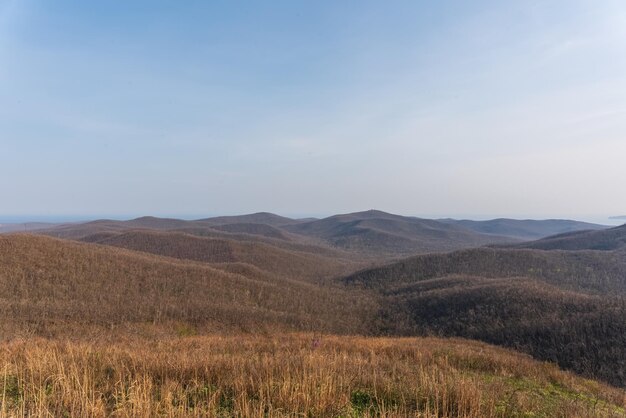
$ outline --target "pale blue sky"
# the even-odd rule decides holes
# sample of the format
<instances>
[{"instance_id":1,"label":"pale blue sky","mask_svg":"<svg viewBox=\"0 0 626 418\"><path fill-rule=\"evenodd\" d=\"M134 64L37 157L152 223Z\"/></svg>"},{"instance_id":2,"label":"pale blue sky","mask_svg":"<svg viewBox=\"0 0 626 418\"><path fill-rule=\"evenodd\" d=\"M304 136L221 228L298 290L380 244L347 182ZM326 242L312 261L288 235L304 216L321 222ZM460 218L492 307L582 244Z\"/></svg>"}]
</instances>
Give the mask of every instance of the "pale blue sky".
<instances>
[{"instance_id":1,"label":"pale blue sky","mask_svg":"<svg viewBox=\"0 0 626 418\"><path fill-rule=\"evenodd\" d=\"M626 3L622 1L280 1L77 1L0 0L0 216L130 216L146 214L180 216L245 213L264 210L290 215L328 214L373 208L419 216L488 216L593 218L626 213Z\"/></svg>"}]
</instances>

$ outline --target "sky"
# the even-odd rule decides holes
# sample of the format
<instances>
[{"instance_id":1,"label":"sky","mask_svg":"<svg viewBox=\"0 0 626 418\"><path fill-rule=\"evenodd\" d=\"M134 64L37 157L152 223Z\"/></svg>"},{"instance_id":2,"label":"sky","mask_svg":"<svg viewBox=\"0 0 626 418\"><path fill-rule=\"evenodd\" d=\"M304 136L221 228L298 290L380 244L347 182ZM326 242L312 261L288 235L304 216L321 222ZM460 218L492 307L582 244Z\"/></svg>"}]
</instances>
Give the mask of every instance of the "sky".
<instances>
[{"instance_id":1,"label":"sky","mask_svg":"<svg viewBox=\"0 0 626 418\"><path fill-rule=\"evenodd\" d=\"M268 211L291 216L318 216L376 208L408 216L483 218L489 217L602 219L626 213L626 7L623 0L487 1L227 1L80 1L0 0L0 219L47 218L132 217L142 215L191 217Z\"/></svg>"}]
</instances>

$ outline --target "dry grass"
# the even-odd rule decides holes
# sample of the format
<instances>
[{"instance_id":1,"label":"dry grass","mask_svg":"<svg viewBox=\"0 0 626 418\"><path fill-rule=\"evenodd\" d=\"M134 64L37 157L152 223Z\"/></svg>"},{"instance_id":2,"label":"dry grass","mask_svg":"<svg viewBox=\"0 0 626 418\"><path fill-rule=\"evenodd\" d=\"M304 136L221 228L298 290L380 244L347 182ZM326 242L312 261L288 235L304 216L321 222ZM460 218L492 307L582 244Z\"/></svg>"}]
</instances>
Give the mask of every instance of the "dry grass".
<instances>
[{"instance_id":1,"label":"dry grass","mask_svg":"<svg viewBox=\"0 0 626 418\"><path fill-rule=\"evenodd\" d=\"M0 347L0 416L75 417L224 416L266 417L281 416L394 416L483 417L537 416L552 417L624 416L624 392L559 370L554 366L534 361L527 356L469 341L407 338L403 339L323 336L308 334L275 334L269 335L202 336L181 338L149 339L136 337L96 342L30 339L5 342Z\"/></svg>"}]
</instances>

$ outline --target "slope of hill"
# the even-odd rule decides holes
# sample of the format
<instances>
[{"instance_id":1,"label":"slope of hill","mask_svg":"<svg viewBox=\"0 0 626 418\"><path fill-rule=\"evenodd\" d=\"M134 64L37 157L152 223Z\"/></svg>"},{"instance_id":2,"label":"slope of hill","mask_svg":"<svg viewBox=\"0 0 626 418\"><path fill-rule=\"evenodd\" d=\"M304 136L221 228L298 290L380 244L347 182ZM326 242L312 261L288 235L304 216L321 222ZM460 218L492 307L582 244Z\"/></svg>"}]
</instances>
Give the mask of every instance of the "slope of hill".
<instances>
[{"instance_id":1,"label":"slope of hill","mask_svg":"<svg viewBox=\"0 0 626 418\"><path fill-rule=\"evenodd\" d=\"M265 212L251 214L234 216L225 216L192 220L185 220L170 218L161 218L150 216L146 216L126 221L117 221L123 226L129 228L168 229L176 229L194 226L218 226L238 224L251 224L256 225L261 224L276 227L302 222L301 221Z\"/></svg>"},{"instance_id":2,"label":"slope of hill","mask_svg":"<svg viewBox=\"0 0 626 418\"><path fill-rule=\"evenodd\" d=\"M396 215L374 210L334 216L323 219L292 219L264 212L246 215L216 217L190 221L186 220L152 217L148 216L126 221L100 220L79 224L65 225L42 228L38 232L57 237L83 240L92 235L140 229L183 232L195 235L229 239L248 240L258 237L274 240L280 240L320 247L332 247L368 257L383 258L395 258L423 253L442 252L487 245L514 244L522 240L529 240L570 231L602 229L600 225L565 220L525 221L502 219L487 221L430 220Z\"/></svg>"},{"instance_id":3,"label":"slope of hill","mask_svg":"<svg viewBox=\"0 0 626 418\"><path fill-rule=\"evenodd\" d=\"M232 216L224 216L201 219L197 221L211 225L221 225L242 223L251 224L263 224L277 227L286 225L295 224L301 222L300 220L293 219L281 216L266 212L260 212L251 214Z\"/></svg>"},{"instance_id":4,"label":"slope of hill","mask_svg":"<svg viewBox=\"0 0 626 418\"><path fill-rule=\"evenodd\" d=\"M202 263L183 261L111 247L65 241L42 236L20 235L2 235L0 239L0 315L3 319L1 332L30 329L37 333L67 332L76 328L76 324L107 326L111 324L179 321L204 329L315 329L330 332L353 332L366 329L376 303L363 294L349 293L339 288L323 287L274 275L251 277L214 268Z\"/></svg>"},{"instance_id":5,"label":"slope of hill","mask_svg":"<svg viewBox=\"0 0 626 418\"><path fill-rule=\"evenodd\" d=\"M431 220L395 215L379 211L371 210L370 211L332 216L328 218L284 227L291 232L319 239L335 247L367 254L381 254L397 256L410 254L445 251L501 242L509 242L514 240L476 233L461 227Z\"/></svg>"},{"instance_id":6,"label":"slope of hill","mask_svg":"<svg viewBox=\"0 0 626 418\"><path fill-rule=\"evenodd\" d=\"M80 243L33 235L0 235L0 317L0 334L5 338L17 335L67 336L112 335L110 330L142 334L156 332L185 334L243 330L257 333L292 330L348 334L438 335L468 337L519 349L541 359L559 362L562 367L621 386L626 386L626 305L624 299L623 252L554 252L487 248L413 257L398 263L354 273L338 285L302 281L303 273L293 274L284 268L320 269L321 260L308 255L278 251L255 244L250 246L176 233L143 230L102 235L108 245ZM168 256L154 255L113 246L137 247ZM284 267L285 257L295 264Z\"/></svg>"},{"instance_id":7,"label":"slope of hill","mask_svg":"<svg viewBox=\"0 0 626 418\"><path fill-rule=\"evenodd\" d=\"M626 224L618 227L596 231L582 231L556 235L532 242L515 245L518 248L525 248L547 250L599 250L606 251L622 249L626 249Z\"/></svg>"},{"instance_id":8,"label":"slope of hill","mask_svg":"<svg viewBox=\"0 0 626 418\"><path fill-rule=\"evenodd\" d=\"M104 219L81 223L55 226L37 231L37 233L63 239L82 239L89 236L99 234L112 234L136 228L156 230L167 230L169 226L175 225L175 227L185 227L189 226L188 221L178 220L162 220L159 218L146 217L128 221L123 221Z\"/></svg>"},{"instance_id":9,"label":"slope of hill","mask_svg":"<svg viewBox=\"0 0 626 418\"><path fill-rule=\"evenodd\" d=\"M163 232L139 230L127 232L86 237L86 241L164 256L208 263L246 263L270 273L295 279L322 279L343 274L349 271L353 271L358 265L352 261L340 258L337 253L333 258L323 254L284 249L261 242L246 242L229 239L200 237L177 232Z\"/></svg>"},{"instance_id":10,"label":"slope of hill","mask_svg":"<svg viewBox=\"0 0 626 418\"><path fill-rule=\"evenodd\" d=\"M488 278L525 277L535 278L568 290L582 291L592 294L618 293L626 295L626 252L605 252L583 251L574 252L558 251L551 252L521 249L478 248L443 254L420 255L382 266L358 272L346 278L345 282L369 288L382 288L401 285L417 281L457 274Z\"/></svg>"},{"instance_id":11,"label":"slope of hill","mask_svg":"<svg viewBox=\"0 0 626 418\"><path fill-rule=\"evenodd\" d=\"M200 236L248 241L260 237L261 241L274 245L276 240L289 241L297 244L338 249L363 257L383 259L435 252L443 252L488 245L515 245L524 240L530 240L555 234L581 230L602 232L606 226L566 220L523 220L499 219L484 221L433 220L401 216L374 210L333 216L322 219L292 219L264 212L246 215L209 218L192 221L166 218L144 217L126 221L101 220L80 224L59 226L39 232L61 238L82 239L98 234L127 231L137 229L183 232Z\"/></svg>"},{"instance_id":12,"label":"slope of hill","mask_svg":"<svg viewBox=\"0 0 626 418\"><path fill-rule=\"evenodd\" d=\"M209 417L224 416L251 417L310 416L315 417L356 416L470 418L515 417L619 417L625 414L624 391L563 372L551 365L534 361L527 356L472 341L411 338L400 339L326 336L306 334L219 335L164 339L126 338L103 342L31 340L0 344L0 367L5 373L0 385L3 400L0 410L2 416L69 416L86 417L127 416Z\"/></svg>"},{"instance_id":13,"label":"slope of hill","mask_svg":"<svg viewBox=\"0 0 626 418\"><path fill-rule=\"evenodd\" d=\"M93 235L118 233L133 230L173 231L202 236L227 239L250 240L254 241L256 237L262 238L261 241L274 243L278 240L285 241L290 241L296 244L311 244L312 240L299 235L292 234L278 227L263 223L254 223L244 222L243 219L256 219L260 221L264 218L269 222L289 219L279 217L275 215L267 214L267 216L257 217L252 215L239 217L230 217L218 218L224 221L230 221L234 223L222 223L218 220L206 220L192 221L176 219L149 217L144 217L126 221L109 220L105 219L82 223L59 225L47 228L42 228L36 232L59 238L81 240L87 240Z\"/></svg>"},{"instance_id":14,"label":"slope of hill","mask_svg":"<svg viewBox=\"0 0 626 418\"><path fill-rule=\"evenodd\" d=\"M126 221L118 221L121 227L126 228L142 228L160 230L167 230L187 227L196 223L194 221L190 221L172 218L161 218L149 216L142 217Z\"/></svg>"},{"instance_id":15,"label":"slope of hill","mask_svg":"<svg viewBox=\"0 0 626 418\"><path fill-rule=\"evenodd\" d=\"M216 225L212 227L213 229L224 232L257 235L276 239L291 240L290 234L276 227L267 224L253 223L242 223L236 223L220 225Z\"/></svg>"},{"instance_id":16,"label":"slope of hill","mask_svg":"<svg viewBox=\"0 0 626 418\"><path fill-rule=\"evenodd\" d=\"M521 220L502 218L482 221L445 219L440 219L441 222L461 226L479 233L505 236L523 240L534 240L558 234L586 230L599 230L609 228L606 226L590 223L568 220L553 219L545 220Z\"/></svg>"},{"instance_id":17,"label":"slope of hill","mask_svg":"<svg viewBox=\"0 0 626 418\"><path fill-rule=\"evenodd\" d=\"M385 266L358 272L344 279L345 283L374 290L381 296L381 327L386 333L427 334L473 338L522 350L540 359L558 362L563 367L626 387L626 259L622 253L576 252L553 252L522 250L475 249L446 254L418 256Z\"/></svg>"},{"instance_id":18,"label":"slope of hill","mask_svg":"<svg viewBox=\"0 0 626 418\"><path fill-rule=\"evenodd\" d=\"M277 244L277 241L283 241L320 250L325 247L327 252L331 249L350 252L352 257L363 257L373 259L396 258L413 254L445 251L491 244L515 243L515 239L477 233L461 227L430 220L400 216L372 210L364 212L334 216L320 220L294 220L267 213L227 217L211 218L194 221L145 217L127 221L102 220L50 229L40 232L55 237L89 241L96 237L104 237L108 234L124 232L138 229L179 232L207 237L262 242L287 248L284 244Z\"/></svg>"},{"instance_id":19,"label":"slope of hill","mask_svg":"<svg viewBox=\"0 0 626 418\"><path fill-rule=\"evenodd\" d=\"M325 246L312 244L313 240L287 232L272 226L260 224L228 224L208 227L188 220L184 228L164 229L131 228L126 222L102 220L82 224L70 225L38 232L44 235L93 243L98 243L185 259L214 263L233 262L250 263L274 273L287 274L301 278L309 278L322 279L326 276L344 274L349 270L354 270L365 263L358 255L341 251ZM171 226L181 226L175 222ZM233 232L242 230L246 232Z\"/></svg>"},{"instance_id":20,"label":"slope of hill","mask_svg":"<svg viewBox=\"0 0 626 418\"><path fill-rule=\"evenodd\" d=\"M102 219L81 223L61 225L46 229L40 232L61 238L67 238L74 239L97 233L106 232L114 232L132 229L169 230L198 227L201 228L209 228L209 225L198 221L192 221L170 218L161 218L149 216L145 216L139 218L123 221L118 220Z\"/></svg>"}]
</instances>

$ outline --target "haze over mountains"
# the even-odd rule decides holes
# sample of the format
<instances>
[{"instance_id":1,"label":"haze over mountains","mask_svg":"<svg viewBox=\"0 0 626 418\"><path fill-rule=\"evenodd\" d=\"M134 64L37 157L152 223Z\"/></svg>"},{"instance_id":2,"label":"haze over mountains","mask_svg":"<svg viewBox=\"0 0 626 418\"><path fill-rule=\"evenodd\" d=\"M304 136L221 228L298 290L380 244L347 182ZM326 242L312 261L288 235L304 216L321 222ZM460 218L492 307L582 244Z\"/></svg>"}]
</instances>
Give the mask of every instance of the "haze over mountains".
<instances>
[{"instance_id":1,"label":"haze over mountains","mask_svg":"<svg viewBox=\"0 0 626 418\"><path fill-rule=\"evenodd\" d=\"M523 240L534 240L553 235L570 232L585 230L597 230L607 228L606 226L591 223L576 221L555 219L545 220L518 220L502 218L483 221L444 219L439 221L462 226L468 229L481 233L508 236Z\"/></svg>"},{"instance_id":2,"label":"haze over mountains","mask_svg":"<svg viewBox=\"0 0 626 418\"><path fill-rule=\"evenodd\" d=\"M24 223L0 223L0 233L15 232L25 232L38 230L55 227L57 225L53 223L35 222L28 222Z\"/></svg>"},{"instance_id":3,"label":"haze over mountains","mask_svg":"<svg viewBox=\"0 0 626 418\"><path fill-rule=\"evenodd\" d=\"M371 210L357 213L332 216L324 219L290 225L285 228L291 232L319 239L332 246L350 251L373 254L395 255L441 251L509 241L502 237L488 236L459 227L431 220L394 215L379 211Z\"/></svg>"},{"instance_id":4,"label":"haze over mountains","mask_svg":"<svg viewBox=\"0 0 626 418\"><path fill-rule=\"evenodd\" d=\"M515 247L548 250L599 250L603 251L618 250L626 248L626 225L597 231L583 231L573 232L556 235L531 242L516 245Z\"/></svg>"},{"instance_id":5,"label":"haze over mountains","mask_svg":"<svg viewBox=\"0 0 626 418\"><path fill-rule=\"evenodd\" d=\"M275 329L373 335L428 335L465 337L514 348L590 377L600 378L617 386L626 386L626 227L609 228L573 221L521 221L501 219L490 221L427 220L371 210L319 219L291 219L268 213L191 220L145 217L126 221L100 220L78 224L46 225L34 235L12 234L0 236L0 310L9 321L3 324L5 334L25 329L40 335L62 335L68 327L115 327L148 322L165 325L183 323L198 331ZM556 231L561 234L523 243L521 238L546 235Z\"/></svg>"},{"instance_id":6,"label":"haze over mountains","mask_svg":"<svg viewBox=\"0 0 626 418\"><path fill-rule=\"evenodd\" d=\"M0 0L0 337L0 417L143 418L164 417L327 418L626 418L626 195L622 190L626 168L626 1L279 1L72 1Z\"/></svg>"},{"instance_id":7,"label":"haze over mountains","mask_svg":"<svg viewBox=\"0 0 626 418\"><path fill-rule=\"evenodd\" d=\"M144 217L126 221L100 220L85 223L37 228L44 229L47 234L59 237L89 240L88 235L119 232L134 229L150 229L185 233L196 235L237 239L243 236L248 239L250 235L273 242L284 241L328 247L343 251L387 257L460 249L492 244L511 243L541 238L556 234L584 230L598 230L606 227L600 225L566 220L547 220L543 221L500 219L489 221L472 221L445 219L433 220L395 215L375 210L332 216L322 219L293 219L263 212L248 215L215 217L190 221L167 218Z\"/></svg>"}]
</instances>

